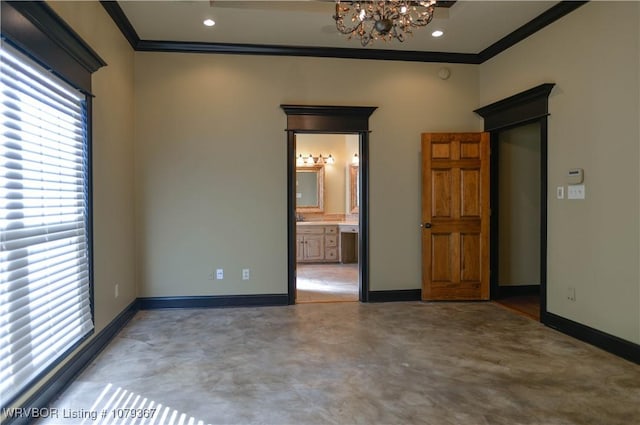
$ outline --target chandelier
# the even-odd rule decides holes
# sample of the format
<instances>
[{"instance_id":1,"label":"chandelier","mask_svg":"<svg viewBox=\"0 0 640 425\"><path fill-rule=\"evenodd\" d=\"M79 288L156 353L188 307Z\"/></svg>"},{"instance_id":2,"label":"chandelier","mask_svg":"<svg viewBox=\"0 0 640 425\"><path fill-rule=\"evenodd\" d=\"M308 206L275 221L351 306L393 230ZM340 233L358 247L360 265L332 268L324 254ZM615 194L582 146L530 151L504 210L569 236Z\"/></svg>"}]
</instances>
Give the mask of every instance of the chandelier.
<instances>
[{"instance_id":1,"label":"chandelier","mask_svg":"<svg viewBox=\"0 0 640 425\"><path fill-rule=\"evenodd\" d=\"M378 39L389 40L396 39L403 43L407 34L412 34L412 28L426 26L432 19L436 0L410 1L406 0L372 1L346 1L336 0L336 12L333 18L336 22L336 26L339 32L348 35L350 40L353 36L359 37L363 47Z\"/></svg>"}]
</instances>

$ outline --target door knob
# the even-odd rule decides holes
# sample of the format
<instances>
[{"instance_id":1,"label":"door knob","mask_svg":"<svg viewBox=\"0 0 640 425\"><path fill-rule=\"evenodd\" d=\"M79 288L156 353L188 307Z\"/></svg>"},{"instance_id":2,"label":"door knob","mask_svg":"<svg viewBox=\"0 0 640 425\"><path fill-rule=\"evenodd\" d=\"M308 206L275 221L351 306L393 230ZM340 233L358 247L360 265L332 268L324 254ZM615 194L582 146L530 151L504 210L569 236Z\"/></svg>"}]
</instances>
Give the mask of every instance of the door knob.
<instances>
[{"instance_id":1,"label":"door knob","mask_svg":"<svg viewBox=\"0 0 640 425\"><path fill-rule=\"evenodd\" d=\"M432 225L431 223L424 223L423 227L429 229L433 226Z\"/></svg>"}]
</instances>

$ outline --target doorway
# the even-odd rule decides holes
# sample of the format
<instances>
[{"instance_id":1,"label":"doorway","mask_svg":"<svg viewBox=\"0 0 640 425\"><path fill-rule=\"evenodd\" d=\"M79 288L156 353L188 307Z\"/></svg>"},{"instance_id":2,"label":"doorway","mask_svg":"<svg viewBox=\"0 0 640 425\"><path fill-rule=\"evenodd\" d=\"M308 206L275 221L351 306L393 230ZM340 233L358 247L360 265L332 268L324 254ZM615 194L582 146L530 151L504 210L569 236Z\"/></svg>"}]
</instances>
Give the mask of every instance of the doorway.
<instances>
[{"instance_id":1,"label":"doorway","mask_svg":"<svg viewBox=\"0 0 640 425\"><path fill-rule=\"evenodd\" d=\"M492 298L505 307L540 321L540 300L541 190L541 125L538 121L495 132L492 145L493 160L495 166L492 170L493 179L497 181L493 204L498 206L492 212L498 220L496 245L493 250L496 256L497 267Z\"/></svg>"},{"instance_id":2,"label":"doorway","mask_svg":"<svg viewBox=\"0 0 640 425\"><path fill-rule=\"evenodd\" d=\"M500 132L537 123L539 135L539 149L540 153L539 172L539 303L537 307L540 322L547 324L548 319L547 310L546 278L547 274L547 193L548 181L547 172L548 150L548 135L549 97L555 85L554 83L545 83L480 108L474 111L484 119L484 130L491 133L491 195L490 206L491 210L490 261L490 299L497 300L500 296L500 287L497 272L500 268L499 235L499 197L494 195L499 194L498 180L499 160L499 143Z\"/></svg>"},{"instance_id":3,"label":"doorway","mask_svg":"<svg viewBox=\"0 0 640 425\"><path fill-rule=\"evenodd\" d=\"M369 173L368 161L369 147L369 117L378 108L374 107L352 106L318 106L296 105L280 105L287 116L287 227L288 239L287 254L288 276L288 304L295 304L297 295L297 282L298 242L296 214L296 136L300 134L349 134L356 135L358 140L359 164L357 176L359 190L357 194L358 212L358 225L356 229L358 234L357 246L358 260L357 266L359 283L358 300L362 302L369 302L369 245L368 241L369 221ZM326 235L332 231L325 228L322 235ZM313 249L313 241L309 249Z\"/></svg>"},{"instance_id":4,"label":"doorway","mask_svg":"<svg viewBox=\"0 0 640 425\"><path fill-rule=\"evenodd\" d=\"M295 138L296 177L295 182L296 208L296 303L341 302L357 302L359 298L358 238L360 225L359 214L359 139L358 134L296 133Z\"/></svg>"}]
</instances>

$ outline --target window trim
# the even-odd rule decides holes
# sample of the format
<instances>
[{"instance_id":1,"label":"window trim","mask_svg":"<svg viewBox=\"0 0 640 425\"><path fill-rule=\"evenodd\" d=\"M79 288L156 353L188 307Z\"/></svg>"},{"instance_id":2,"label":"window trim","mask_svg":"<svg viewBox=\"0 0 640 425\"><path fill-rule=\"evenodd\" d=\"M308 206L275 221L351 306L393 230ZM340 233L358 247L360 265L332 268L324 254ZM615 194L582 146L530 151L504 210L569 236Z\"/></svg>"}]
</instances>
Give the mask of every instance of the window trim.
<instances>
[{"instance_id":1,"label":"window trim","mask_svg":"<svg viewBox=\"0 0 640 425\"><path fill-rule=\"evenodd\" d=\"M107 64L85 41L44 2L3 1L1 5L1 25L2 37L9 41L43 66L86 94L91 95L91 74Z\"/></svg>"},{"instance_id":2,"label":"window trim","mask_svg":"<svg viewBox=\"0 0 640 425\"><path fill-rule=\"evenodd\" d=\"M3 1L1 5L1 22L0 26L2 39L80 91L85 95L87 122L86 146L88 163L86 173L87 195L87 246L89 261L89 290L91 317L95 324L94 299L93 218L92 128L92 109L91 74L106 64L86 42L44 2L25 2ZM36 377L22 390L7 401L7 405L1 407L11 407L30 390L37 389L24 404L27 405L44 391L50 383L41 381L44 377L70 357L75 350L95 333L95 327L71 347Z\"/></svg>"}]
</instances>

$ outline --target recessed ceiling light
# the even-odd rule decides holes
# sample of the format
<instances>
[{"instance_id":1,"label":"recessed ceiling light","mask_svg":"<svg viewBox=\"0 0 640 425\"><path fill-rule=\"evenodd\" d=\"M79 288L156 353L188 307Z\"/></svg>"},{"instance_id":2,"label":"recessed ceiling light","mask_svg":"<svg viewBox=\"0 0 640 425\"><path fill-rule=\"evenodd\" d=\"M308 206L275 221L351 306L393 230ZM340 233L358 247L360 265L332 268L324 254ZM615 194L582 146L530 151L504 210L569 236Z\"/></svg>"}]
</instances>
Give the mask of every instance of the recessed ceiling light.
<instances>
[{"instance_id":1,"label":"recessed ceiling light","mask_svg":"<svg viewBox=\"0 0 640 425\"><path fill-rule=\"evenodd\" d=\"M436 38L443 36L444 32L441 30L434 30L431 35Z\"/></svg>"},{"instance_id":2,"label":"recessed ceiling light","mask_svg":"<svg viewBox=\"0 0 640 425\"><path fill-rule=\"evenodd\" d=\"M211 27L215 25L215 21L214 21L211 19L207 19L203 21L203 24L206 26Z\"/></svg>"}]
</instances>

